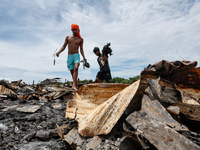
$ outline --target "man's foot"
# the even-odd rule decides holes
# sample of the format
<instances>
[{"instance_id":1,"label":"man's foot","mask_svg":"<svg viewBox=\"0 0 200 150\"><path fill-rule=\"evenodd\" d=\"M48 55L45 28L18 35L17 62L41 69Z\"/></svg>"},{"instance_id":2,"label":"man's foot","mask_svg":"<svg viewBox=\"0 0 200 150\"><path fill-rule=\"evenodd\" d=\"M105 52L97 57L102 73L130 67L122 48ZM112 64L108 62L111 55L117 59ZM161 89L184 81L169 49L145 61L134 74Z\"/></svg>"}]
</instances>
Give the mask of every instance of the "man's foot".
<instances>
[{"instance_id":1,"label":"man's foot","mask_svg":"<svg viewBox=\"0 0 200 150\"><path fill-rule=\"evenodd\" d=\"M78 89L74 87L72 87L72 88L76 93Z\"/></svg>"}]
</instances>

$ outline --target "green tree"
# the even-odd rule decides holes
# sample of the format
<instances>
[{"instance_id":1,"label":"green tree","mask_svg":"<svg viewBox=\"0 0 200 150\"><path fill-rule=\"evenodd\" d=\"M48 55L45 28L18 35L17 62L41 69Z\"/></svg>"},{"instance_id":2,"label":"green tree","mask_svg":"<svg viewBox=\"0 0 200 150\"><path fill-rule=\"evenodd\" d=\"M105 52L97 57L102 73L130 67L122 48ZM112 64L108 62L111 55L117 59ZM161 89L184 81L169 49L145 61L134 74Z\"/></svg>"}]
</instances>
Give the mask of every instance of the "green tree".
<instances>
[{"instance_id":1,"label":"green tree","mask_svg":"<svg viewBox=\"0 0 200 150\"><path fill-rule=\"evenodd\" d=\"M134 82L140 78L139 74L138 76L132 77L129 78L129 82L130 84Z\"/></svg>"},{"instance_id":2,"label":"green tree","mask_svg":"<svg viewBox=\"0 0 200 150\"><path fill-rule=\"evenodd\" d=\"M140 78L139 74L138 76L132 77L131 77L127 79L120 77L115 77L109 81L112 83L120 83L127 84L131 84Z\"/></svg>"},{"instance_id":3,"label":"green tree","mask_svg":"<svg viewBox=\"0 0 200 150\"><path fill-rule=\"evenodd\" d=\"M120 82L124 84L129 84L129 80L125 79Z\"/></svg>"},{"instance_id":4,"label":"green tree","mask_svg":"<svg viewBox=\"0 0 200 150\"><path fill-rule=\"evenodd\" d=\"M85 79L86 80L82 80L81 83L89 83L89 80Z\"/></svg>"}]
</instances>

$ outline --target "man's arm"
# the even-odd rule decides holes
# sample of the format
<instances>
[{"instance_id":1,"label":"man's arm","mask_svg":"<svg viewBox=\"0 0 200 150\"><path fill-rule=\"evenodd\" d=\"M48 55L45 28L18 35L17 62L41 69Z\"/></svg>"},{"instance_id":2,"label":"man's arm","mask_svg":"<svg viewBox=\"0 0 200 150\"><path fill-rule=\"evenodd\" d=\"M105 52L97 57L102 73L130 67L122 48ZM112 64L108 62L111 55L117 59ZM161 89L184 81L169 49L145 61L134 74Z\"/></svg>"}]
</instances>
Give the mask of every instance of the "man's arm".
<instances>
[{"instance_id":1,"label":"man's arm","mask_svg":"<svg viewBox=\"0 0 200 150\"><path fill-rule=\"evenodd\" d=\"M87 60L84 55L83 46L83 39L81 38L80 46L80 50L81 54L82 55L84 60L87 61Z\"/></svg>"},{"instance_id":2,"label":"man's arm","mask_svg":"<svg viewBox=\"0 0 200 150\"><path fill-rule=\"evenodd\" d=\"M59 54L63 51L64 51L68 43L68 36L67 36L63 45L60 49L56 54L57 57L59 57Z\"/></svg>"},{"instance_id":3,"label":"man's arm","mask_svg":"<svg viewBox=\"0 0 200 150\"><path fill-rule=\"evenodd\" d=\"M108 61L108 57L104 54L104 61Z\"/></svg>"}]
</instances>

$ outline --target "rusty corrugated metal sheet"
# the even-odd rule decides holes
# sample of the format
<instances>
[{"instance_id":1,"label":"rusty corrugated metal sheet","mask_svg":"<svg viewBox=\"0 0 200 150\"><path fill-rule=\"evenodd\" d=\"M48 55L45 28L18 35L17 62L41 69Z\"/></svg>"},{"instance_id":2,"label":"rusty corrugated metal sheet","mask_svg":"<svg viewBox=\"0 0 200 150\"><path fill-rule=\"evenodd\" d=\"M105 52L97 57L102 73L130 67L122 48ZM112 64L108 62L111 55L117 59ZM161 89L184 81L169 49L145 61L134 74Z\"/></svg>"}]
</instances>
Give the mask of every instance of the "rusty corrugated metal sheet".
<instances>
[{"instance_id":1,"label":"rusty corrugated metal sheet","mask_svg":"<svg viewBox=\"0 0 200 150\"><path fill-rule=\"evenodd\" d=\"M73 118L75 117L76 108L78 108L78 111L77 120L85 115L89 115L90 111L97 107L99 105L106 101L111 97L121 91L125 88L131 84L108 83L96 83L94 84L88 84L81 87L73 97L73 100L68 101L67 106L67 113L66 117ZM74 107L75 106L77 107ZM84 113L81 113L82 112Z\"/></svg>"},{"instance_id":2,"label":"rusty corrugated metal sheet","mask_svg":"<svg viewBox=\"0 0 200 150\"><path fill-rule=\"evenodd\" d=\"M82 99L86 99L91 103L97 104L97 105L101 104L107 100L111 97L124 89L130 85L130 84L111 83L96 83L94 84L88 84L81 87L77 92L79 94Z\"/></svg>"},{"instance_id":3,"label":"rusty corrugated metal sheet","mask_svg":"<svg viewBox=\"0 0 200 150\"><path fill-rule=\"evenodd\" d=\"M175 84L164 80L160 80L157 75L153 74L149 74L145 71L141 73L141 78L137 81L120 92L116 94L107 100L106 98L110 94L109 92L113 90L114 85L100 84L91 84L88 86L83 88L76 93L78 93L74 99L68 101L67 106L66 113L66 117L73 119L74 117L79 124L79 133L84 137L91 137L96 135L107 134L111 131L113 127L122 115L123 114L129 115L132 112L136 110L140 110L142 97L145 90L150 83L153 95L159 101L171 104L180 108L180 112L186 116L188 120L200 121L199 107L191 105L184 105L181 101L181 95L177 88ZM165 121L167 117L168 119L167 124L178 129L182 128L177 122L170 118L166 114L166 110L163 110ZM153 111L157 115L160 116L160 114L158 115L159 109L157 112ZM159 107L157 104L155 108ZM154 107L151 106L152 110Z\"/></svg>"},{"instance_id":4,"label":"rusty corrugated metal sheet","mask_svg":"<svg viewBox=\"0 0 200 150\"><path fill-rule=\"evenodd\" d=\"M188 86L182 85L183 84L179 85L178 84L177 90L179 90L182 94L183 95L186 93L188 96L187 100L188 98L188 100L193 99L197 101L199 104L200 102L200 89Z\"/></svg>"},{"instance_id":5,"label":"rusty corrugated metal sheet","mask_svg":"<svg viewBox=\"0 0 200 150\"><path fill-rule=\"evenodd\" d=\"M199 150L200 148L199 146L193 143L193 142L166 125L158 121L154 118L151 117L147 114L141 110L140 111L136 111L129 115L126 119L127 122L135 129L136 129L136 134L141 136L144 137L159 150Z\"/></svg>"},{"instance_id":6,"label":"rusty corrugated metal sheet","mask_svg":"<svg viewBox=\"0 0 200 150\"><path fill-rule=\"evenodd\" d=\"M103 103L99 105L97 105L93 103L85 103L83 99L83 101L79 100L72 100L68 101L67 106L66 113L66 117L73 118L72 114L75 114L75 109L78 107L76 120L78 121L79 125L79 133L84 137L91 137L96 135L107 134L111 131L114 126L124 112L127 107L132 100L133 100L134 96L137 91L140 84L140 80L139 80L134 83L115 95ZM82 109L80 108L85 108L86 106L86 109Z\"/></svg>"},{"instance_id":7,"label":"rusty corrugated metal sheet","mask_svg":"<svg viewBox=\"0 0 200 150\"><path fill-rule=\"evenodd\" d=\"M158 100L151 100L145 93L142 100L142 110L152 117L161 122L163 122L163 123L168 125L178 130L185 129L187 128L183 128L177 121L172 118L172 117L167 111L160 103Z\"/></svg>"},{"instance_id":8,"label":"rusty corrugated metal sheet","mask_svg":"<svg viewBox=\"0 0 200 150\"><path fill-rule=\"evenodd\" d=\"M174 82L177 84L191 85L195 85L200 86L200 77L199 79L200 75L200 67L196 68L184 71L184 72L177 73L174 78L173 81Z\"/></svg>"},{"instance_id":9,"label":"rusty corrugated metal sheet","mask_svg":"<svg viewBox=\"0 0 200 150\"><path fill-rule=\"evenodd\" d=\"M196 121L198 121L199 123L200 119L200 106L198 105L187 104L181 103L175 103L174 106L178 106L180 108L180 112L184 115L187 120Z\"/></svg>"},{"instance_id":10,"label":"rusty corrugated metal sheet","mask_svg":"<svg viewBox=\"0 0 200 150\"><path fill-rule=\"evenodd\" d=\"M141 108L141 102L143 94L149 83L149 80L154 79L155 79L159 76L147 74L144 73L143 75L141 72L140 83L140 84L137 91L134 96L134 97L130 103L129 104L124 114L127 114L123 116L125 117L127 116L134 111L142 109Z\"/></svg>"},{"instance_id":11,"label":"rusty corrugated metal sheet","mask_svg":"<svg viewBox=\"0 0 200 150\"><path fill-rule=\"evenodd\" d=\"M171 83L164 80L156 79L152 79L148 81L150 81L151 89L153 89L154 96L156 96L156 99L162 102L167 103L174 104L172 105L177 106L180 108L180 112L184 115L187 120L194 121L200 121L200 106L198 105L194 105L186 103L182 103L185 102L186 100L193 99L190 97L195 97L195 95L198 95L198 89L193 89L193 93L192 92L190 93L187 91L192 91L192 90L188 88L183 89L179 87L177 87ZM190 95L184 94L183 91L184 90L190 94L192 95ZM192 94L194 93L196 93L196 94ZM159 88L157 87L160 86Z\"/></svg>"}]
</instances>

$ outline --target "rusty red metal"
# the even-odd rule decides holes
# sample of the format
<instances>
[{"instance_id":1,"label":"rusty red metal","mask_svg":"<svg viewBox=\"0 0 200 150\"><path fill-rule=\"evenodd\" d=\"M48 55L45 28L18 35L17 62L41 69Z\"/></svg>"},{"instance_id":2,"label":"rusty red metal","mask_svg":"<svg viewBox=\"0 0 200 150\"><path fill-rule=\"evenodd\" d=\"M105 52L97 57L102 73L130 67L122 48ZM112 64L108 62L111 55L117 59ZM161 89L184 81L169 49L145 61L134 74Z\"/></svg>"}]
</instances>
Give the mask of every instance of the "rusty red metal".
<instances>
[{"instance_id":1,"label":"rusty red metal","mask_svg":"<svg viewBox=\"0 0 200 150\"><path fill-rule=\"evenodd\" d=\"M177 73L172 81L176 83L177 84L191 85L198 87L200 87L200 67L192 69L188 70L185 70L187 71Z\"/></svg>"}]
</instances>

